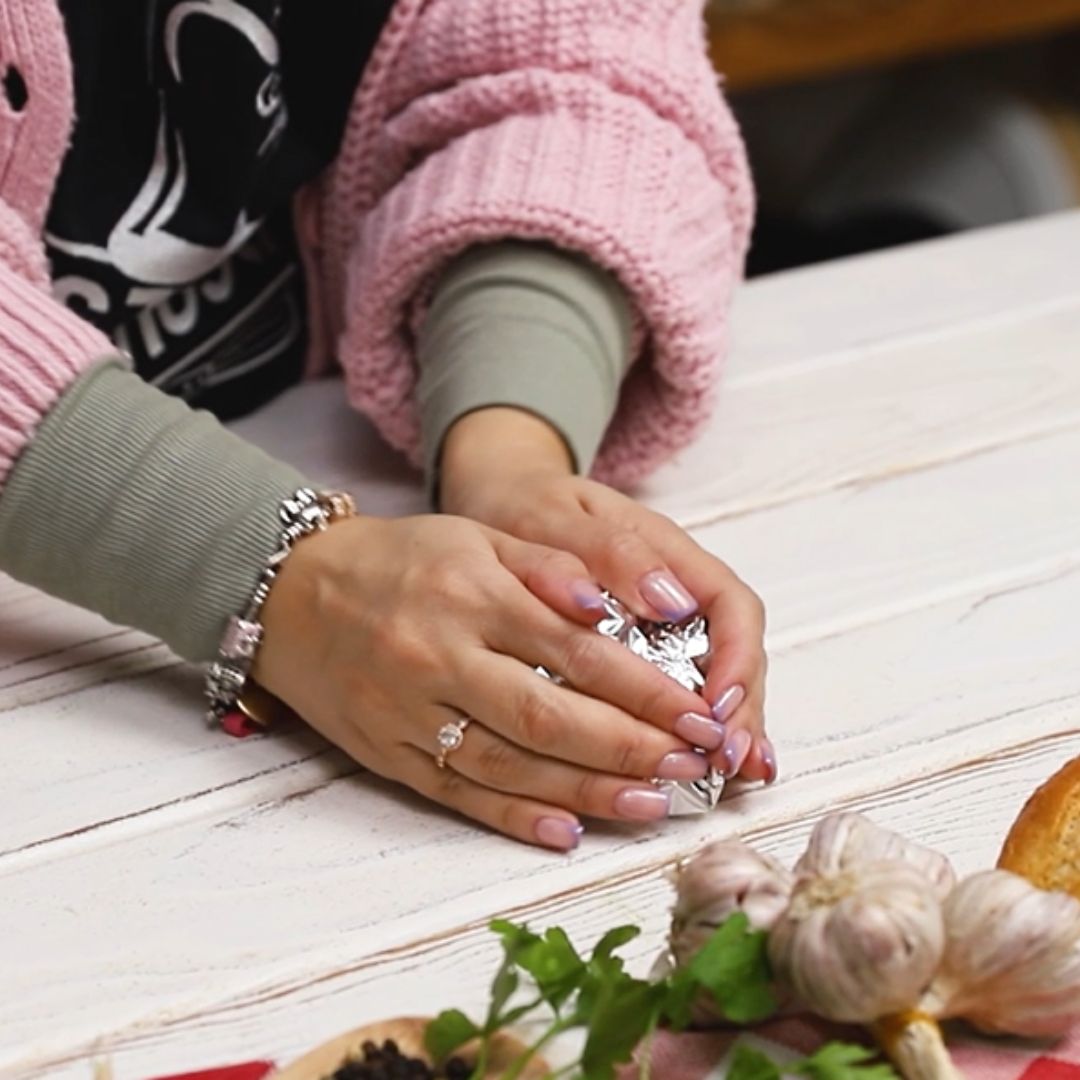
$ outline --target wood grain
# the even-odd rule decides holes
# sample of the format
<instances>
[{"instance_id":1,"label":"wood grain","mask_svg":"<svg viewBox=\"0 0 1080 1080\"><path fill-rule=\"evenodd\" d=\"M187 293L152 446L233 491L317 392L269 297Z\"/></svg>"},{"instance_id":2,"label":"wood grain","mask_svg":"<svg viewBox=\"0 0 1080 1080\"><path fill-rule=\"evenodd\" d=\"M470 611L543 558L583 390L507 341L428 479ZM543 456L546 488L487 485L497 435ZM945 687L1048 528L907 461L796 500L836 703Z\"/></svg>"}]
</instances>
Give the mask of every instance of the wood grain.
<instances>
[{"instance_id":1,"label":"wood grain","mask_svg":"<svg viewBox=\"0 0 1080 1080\"><path fill-rule=\"evenodd\" d=\"M538 924L563 923L585 942L618 921L640 922L648 932L631 954L643 966L660 944L669 896L663 868L707 839L733 830L790 859L818 814L841 805L868 809L877 820L946 849L965 871L992 864L1011 819L1034 787L1079 750L1080 672L1075 662L1080 604L1080 387L1074 361L1080 326L1075 270L1080 214L783 277L749 288L740 305L739 346L719 419L697 452L670 466L647 491L650 501L692 524L698 538L761 587L772 610L771 728L782 751L783 779L774 789L738 791L718 815L650 830L594 826L579 853L565 860L499 840L366 775L301 729L242 744L207 735L194 711L198 676L153 645L0 580L2 612L18 612L0 642L0 956L9 990L0 1000L0 1075L85 1075L93 1052L114 1052L119 1080L268 1054L285 1061L359 1023L482 1001L494 953L486 918L514 911ZM373 512L409 512L423 504L415 480L348 415L333 384L306 386L245 424L245 434L333 479L354 477L363 455L372 467L363 502Z\"/></svg>"},{"instance_id":2,"label":"wood grain","mask_svg":"<svg viewBox=\"0 0 1080 1080\"><path fill-rule=\"evenodd\" d=\"M1045 33L1080 25L1080 1L1071 0L981 0L978 4L966 0L772 0L766 3L731 5L716 2L709 6L713 63L733 89L742 90L909 59L920 56Z\"/></svg>"}]
</instances>

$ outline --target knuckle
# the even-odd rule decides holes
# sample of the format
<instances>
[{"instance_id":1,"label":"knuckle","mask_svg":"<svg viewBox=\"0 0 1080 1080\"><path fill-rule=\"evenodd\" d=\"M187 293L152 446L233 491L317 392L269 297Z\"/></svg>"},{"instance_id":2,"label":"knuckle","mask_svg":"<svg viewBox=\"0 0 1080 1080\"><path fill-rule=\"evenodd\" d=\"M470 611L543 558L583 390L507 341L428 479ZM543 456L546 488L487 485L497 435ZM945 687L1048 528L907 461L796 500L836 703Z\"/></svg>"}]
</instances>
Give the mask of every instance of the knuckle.
<instances>
[{"instance_id":1,"label":"knuckle","mask_svg":"<svg viewBox=\"0 0 1080 1080\"><path fill-rule=\"evenodd\" d=\"M591 682L604 659L606 640L598 634L589 631L569 634L562 646L561 655L561 675L573 686L583 686Z\"/></svg>"},{"instance_id":2,"label":"knuckle","mask_svg":"<svg viewBox=\"0 0 1080 1080\"><path fill-rule=\"evenodd\" d=\"M427 670L431 660L430 650L413 621L403 616L387 616L372 629L372 651L379 663L402 667L414 672Z\"/></svg>"},{"instance_id":3,"label":"knuckle","mask_svg":"<svg viewBox=\"0 0 1080 1080\"><path fill-rule=\"evenodd\" d=\"M620 738L615 748L615 761L617 770L620 775L627 777L647 777L650 768L645 764L647 755L644 740L638 735L628 735Z\"/></svg>"},{"instance_id":4,"label":"knuckle","mask_svg":"<svg viewBox=\"0 0 1080 1080\"><path fill-rule=\"evenodd\" d=\"M557 744L559 730L558 713L548 696L540 688L529 690L523 697L518 708L518 722L527 745L541 753L545 753Z\"/></svg>"},{"instance_id":5,"label":"knuckle","mask_svg":"<svg viewBox=\"0 0 1080 1080\"><path fill-rule=\"evenodd\" d=\"M609 529L603 543L607 557L617 569L638 576L651 568L656 561L653 557L648 545L634 532L626 529Z\"/></svg>"},{"instance_id":6,"label":"knuckle","mask_svg":"<svg viewBox=\"0 0 1080 1080\"><path fill-rule=\"evenodd\" d=\"M457 560L445 560L437 565L429 575L427 585L429 591L448 605L456 608L470 602L475 596L475 576L466 564Z\"/></svg>"},{"instance_id":7,"label":"knuckle","mask_svg":"<svg viewBox=\"0 0 1080 1080\"><path fill-rule=\"evenodd\" d=\"M599 804L599 790L601 778L597 773L585 772L574 783L573 792L574 808L580 811L587 812L595 810Z\"/></svg>"},{"instance_id":8,"label":"knuckle","mask_svg":"<svg viewBox=\"0 0 1080 1080\"><path fill-rule=\"evenodd\" d=\"M518 756L511 746L499 740L493 739L478 752L477 765L480 776L486 785L502 788L513 784L520 772Z\"/></svg>"}]
</instances>

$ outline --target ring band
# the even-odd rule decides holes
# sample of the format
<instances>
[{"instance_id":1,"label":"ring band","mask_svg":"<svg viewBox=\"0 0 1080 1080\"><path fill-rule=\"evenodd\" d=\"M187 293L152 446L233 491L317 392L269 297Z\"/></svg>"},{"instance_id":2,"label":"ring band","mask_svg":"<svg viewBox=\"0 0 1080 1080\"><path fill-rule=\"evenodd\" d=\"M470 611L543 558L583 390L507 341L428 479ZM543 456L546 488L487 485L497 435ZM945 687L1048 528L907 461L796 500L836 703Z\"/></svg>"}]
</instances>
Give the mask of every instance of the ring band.
<instances>
[{"instance_id":1,"label":"ring band","mask_svg":"<svg viewBox=\"0 0 1080 1080\"><path fill-rule=\"evenodd\" d=\"M442 769L446 767L449 754L460 748L464 740L464 734L471 721L468 717L445 723L437 732L437 739L439 750L436 761L438 768Z\"/></svg>"}]
</instances>

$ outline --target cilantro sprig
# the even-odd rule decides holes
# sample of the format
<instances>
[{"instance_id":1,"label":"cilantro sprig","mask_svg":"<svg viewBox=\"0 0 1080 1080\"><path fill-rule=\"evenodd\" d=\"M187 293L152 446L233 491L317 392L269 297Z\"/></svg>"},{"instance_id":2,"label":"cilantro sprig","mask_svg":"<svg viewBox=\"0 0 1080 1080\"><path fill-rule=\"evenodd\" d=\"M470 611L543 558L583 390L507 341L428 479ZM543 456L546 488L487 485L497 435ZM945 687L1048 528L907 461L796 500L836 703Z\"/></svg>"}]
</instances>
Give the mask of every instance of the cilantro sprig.
<instances>
[{"instance_id":1,"label":"cilantro sprig","mask_svg":"<svg viewBox=\"0 0 1080 1080\"><path fill-rule=\"evenodd\" d=\"M587 956L581 956L560 927L538 934L519 924L497 919L490 927L500 938L504 956L492 983L489 1006L483 1022L477 1024L457 1008L442 1012L425 1030L425 1047L436 1061L443 1061L466 1044L478 1040L478 1056L471 1080L482 1080L488 1070L493 1039L499 1032L534 1014L545 1012L549 1021L537 1039L503 1072L501 1080L518 1080L528 1065L552 1039L571 1029L584 1029L586 1039L579 1060L551 1075L551 1080L614 1080L617 1065L631 1061L636 1048L662 1026L681 1031L690 1024L694 1002L701 994L710 994L719 1013L734 1024L748 1024L767 1019L776 1009L766 951L766 934L751 929L745 915L737 912L718 929L690 964L663 978L647 980L631 977L617 951L640 935L639 927L623 926L605 933ZM874 1054L860 1047L832 1042L816 1054L783 1070L815 1080L895 1080L889 1066L871 1064ZM760 1051L739 1047L728 1080L779 1080L782 1070ZM643 1053L638 1077L648 1080L648 1054Z\"/></svg>"}]
</instances>

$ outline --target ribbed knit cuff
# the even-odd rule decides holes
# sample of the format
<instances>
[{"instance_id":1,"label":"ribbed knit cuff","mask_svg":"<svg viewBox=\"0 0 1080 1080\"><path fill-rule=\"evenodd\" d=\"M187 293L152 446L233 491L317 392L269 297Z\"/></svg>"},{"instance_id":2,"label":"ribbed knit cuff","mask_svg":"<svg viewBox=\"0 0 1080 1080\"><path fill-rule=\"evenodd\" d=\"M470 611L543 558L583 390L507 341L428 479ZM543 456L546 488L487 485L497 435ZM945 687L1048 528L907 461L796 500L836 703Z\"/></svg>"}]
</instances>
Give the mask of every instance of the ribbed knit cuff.
<instances>
[{"instance_id":1,"label":"ribbed knit cuff","mask_svg":"<svg viewBox=\"0 0 1080 1080\"><path fill-rule=\"evenodd\" d=\"M114 364L104 364L81 376L52 409L19 459L0 498L0 569L59 597L159 637L184 658L201 662L214 657L228 618L246 607L265 561L278 545L281 528L276 512L283 498L307 482L301 474L226 431L210 414L194 411Z\"/></svg>"},{"instance_id":2,"label":"ribbed knit cuff","mask_svg":"<svg viewBox=\"0 0 1080 1080\"><path fill-rule=\"evenodd\" d=\"M438 461L446 434L457 420L479 408L510 405L532 413L549 423L565 439L578 471L587 474L616 407L620 385L631 358L632 314L628 299L615 279L583 259L540 244L505 243L477 248L455 261L439 282L418 341L419 393L426 474L430 488L435 488Z\"/></svg>"}]
</instances>

